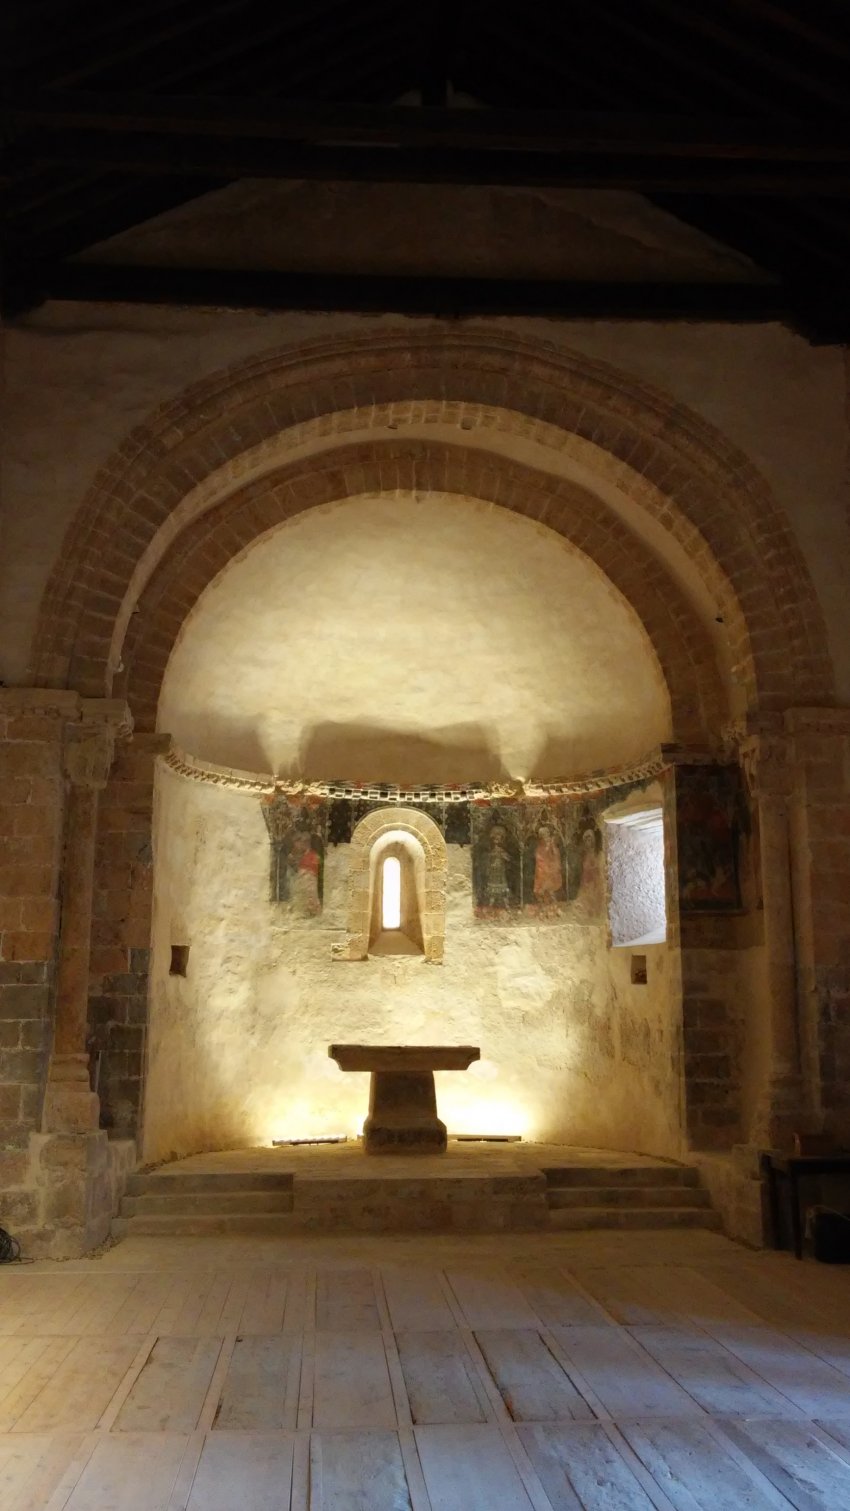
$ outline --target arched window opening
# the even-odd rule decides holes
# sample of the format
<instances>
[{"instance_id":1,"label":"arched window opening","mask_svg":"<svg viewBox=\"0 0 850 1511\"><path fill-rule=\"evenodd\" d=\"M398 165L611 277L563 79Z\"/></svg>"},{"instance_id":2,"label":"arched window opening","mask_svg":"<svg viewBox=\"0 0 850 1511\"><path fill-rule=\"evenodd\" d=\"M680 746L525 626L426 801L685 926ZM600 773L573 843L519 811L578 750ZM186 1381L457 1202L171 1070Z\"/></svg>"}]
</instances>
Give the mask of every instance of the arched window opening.
<instances>
[{"instance_id":1,"label":"arched window opening","mask_svg":"<svg viewBox=\"0 0 850 1511\"><path fill-rule=\"evenodd\" d=\"M609 919L612 947L661 943L666 940L666 919L663 815L660 805L647 806L605 815L607 860L609 883Z\"/></svg>"},{"instance_id":2,"label":"arched window opening","mask_svg":"<svg viewBox=\"0 0 850 1511\"><path fill-rule=\"evenodd\" d=\"M372 956L395 955L423 956L424 952L422 913L424 902L424 857L420 843L408 835L394 831L381 837L374 846L370 868L370 922L368 952Z\"/></svg>"},{"instance_id":3,"label":"arched window opening","mask_svg":"<svg viewBox=\"0 0 850 1511\"><path fill-rule=\"evenodd\" d=\"M383 861L381 875L381 910L383 930L398 930L401 925L401 861L395 856L387 856Z\"/></svg>"},{"instance_id":4,"label":"arched window opening","mask_svg":"<svg viewBox=\"0 0 850 1511\"><path fill-rule=\"evenodd\" d=\"M335 959L361 961L375 955L408 954L434 964L442 963L444 955L446 904L446 848L444 836L431 818L411 807L389 807L368 813L352 830L347 940L330 946ZM399 861L400 925L396 930L383 928L383 863L391 856Z\"/></svg>"}]
</instances>

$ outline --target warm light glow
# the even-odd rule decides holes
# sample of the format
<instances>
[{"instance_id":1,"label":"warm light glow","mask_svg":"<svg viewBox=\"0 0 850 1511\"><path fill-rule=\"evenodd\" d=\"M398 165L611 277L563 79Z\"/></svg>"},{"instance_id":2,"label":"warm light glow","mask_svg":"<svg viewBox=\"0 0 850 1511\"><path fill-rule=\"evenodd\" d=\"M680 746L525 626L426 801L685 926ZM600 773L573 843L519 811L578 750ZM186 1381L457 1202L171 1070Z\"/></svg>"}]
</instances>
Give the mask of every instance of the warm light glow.
<instances>
[{"instance_id":1,"label":"warm light glow","mask_svg":"<svg viewBox=\"0 0 850 1511\"><path fill-rule=\"evenodd\" d=\"M383 930L399 929L401 922L401 870L399 858L390 856L384 860L382 868L382 926Z\"/></svg>"}]
</instances>

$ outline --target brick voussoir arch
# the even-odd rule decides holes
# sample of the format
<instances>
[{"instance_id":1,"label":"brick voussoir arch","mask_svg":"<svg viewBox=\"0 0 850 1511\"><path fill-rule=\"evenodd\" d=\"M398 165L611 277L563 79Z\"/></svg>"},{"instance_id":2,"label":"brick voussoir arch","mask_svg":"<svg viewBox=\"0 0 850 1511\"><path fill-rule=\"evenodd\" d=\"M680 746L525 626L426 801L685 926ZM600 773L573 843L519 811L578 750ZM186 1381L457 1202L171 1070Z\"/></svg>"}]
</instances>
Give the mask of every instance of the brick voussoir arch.
<instances>
[{"instance_id":1,"label":"brick voussoir arch","mask_svg":"<svg viewBox=\"0 0 850 1511\"><path fill-rule=\"evenodd\" d=\"M326 415L330 426L344 411L387 403L427 419L458 404L481 413L494 406L515 412L519 432L538 420L593 443L615 468L648 481L694 524L694 551L705 543L740 598L749 587L781 653L775 664L755 665L758 695L766 703L832 699L832 674L821 613L799 546L765 483L747 458L706 422L641 381L582 355L493 329L463 330L431 325L313 342L245 361L192 387L131 434L94 482L73 523L45 595L34 650L34 681L66 682L94 695L110 690L109 652L104 628L123 597L140 554L190 489L241 454L292 426ZM90 615L87 600L97 594L99 609Z\"/></svg>"},{"instance_id":2,"label":"brick voussoir arch","mask_svg":"<svg viewBox=\"0 0 850 1511\"><path fill-rule=\"evenodd\" d=\"M591 560L632 607L648 636L670 693L676 739L703 742L715 738L725 715L725 700L711 640L687 600L663 566L613 512L576 485L513 462L450 444L401 441L357 444L336 452L333 465L321 466L321 459L297 464L247 486L195 520L162 561L140 599L125 639L121 692L129 699L139 730L154 730L160 687L171 651L196 601L217 576L265 534L308 509L366 493L409 493L438 491L494 503L546 526Z\"/></svg>"}]
</instances>

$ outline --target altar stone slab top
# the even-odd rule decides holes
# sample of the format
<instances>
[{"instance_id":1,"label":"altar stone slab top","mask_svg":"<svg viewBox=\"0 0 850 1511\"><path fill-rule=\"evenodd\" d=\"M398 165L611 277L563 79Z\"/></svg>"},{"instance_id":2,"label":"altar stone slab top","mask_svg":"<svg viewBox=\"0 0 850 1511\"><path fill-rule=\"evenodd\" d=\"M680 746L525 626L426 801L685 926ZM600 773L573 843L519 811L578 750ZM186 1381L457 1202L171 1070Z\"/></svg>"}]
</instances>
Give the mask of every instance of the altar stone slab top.
<instances>
[{"instance_id":1,"label":"altar stone slab top","mask_svg":"<svg viewBox=\"0 0 850 1511\"><path fill-rule=\"evenodd\" d=\"M468 1045L458 1046L375 1046L352 1044L336 1044L330 1046L328 1052L343 1071L389 1071L404 1072L450 1070L465 1070L474 1061L480 1059L480 1048Z\"/></svg>"}]
</instances>

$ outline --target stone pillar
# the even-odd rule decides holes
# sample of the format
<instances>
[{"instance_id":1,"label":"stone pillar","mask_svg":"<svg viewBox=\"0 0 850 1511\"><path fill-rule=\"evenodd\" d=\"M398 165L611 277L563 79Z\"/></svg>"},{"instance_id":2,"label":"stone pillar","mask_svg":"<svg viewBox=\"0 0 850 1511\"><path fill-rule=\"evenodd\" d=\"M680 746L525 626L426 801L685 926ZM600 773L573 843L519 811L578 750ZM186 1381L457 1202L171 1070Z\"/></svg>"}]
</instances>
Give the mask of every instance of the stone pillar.
<instances>
[{"instance_id":1,"label":"stone pillar","mask_svg":"<svg viewBox=\"0 0 850 1511\"><path fill-rule=\"evenodd\" d=\"M850 1142L850 709L842 708L788 710L785 716L792 762L791 832L799 1013L803 1078L808 1087L807 1128L830 1130L841 1143Z\"/></svg>"},{"instance_id":2,"label":"stone pillar","mask_svg":"<svg viewBox=\"0 0 850 1511\"><path fill-rule=\"evenodd\" d=\"M140 1131L147 1028L148 983L152 918L152 819L156 757L170 747L169 735L135 734L132 740L118 745L106 790L99 795L89 992L89 1048L99 1055L98 1089L101 1126L109 1130L111 1138L135 1138Z\"/></svg>"},{"instance_id":3,"label":"stone pillar","mask_svg":"<svg viewBox=\"0 0 850 1511\"><path fill-rule=\"evenodd\" d=\"M712 761L709 752L666 749L673 776L665 780L665 844L667 871L667 906L670 967L680 975L682 1010L682 1111L685 1148L689 1151L728 1151L741 1138L741 1007L740 952L737 947L739 918L734 912L703 912L690 908L681 871L683 859L682 840L694 779L707 783L724 768ZM730 776L730 800L737 775L736 767Z\"/></svg>"},{"instance_id":4,"label":"stone pillar","mask_svg":"<svg viewBox=\"0 0 850 1511\"><path fill-rule=\"evenodd\" d=\"M789 1147L793 1131L805 1122L797 993L796 951L789 818L793 778L787 742L779 731L766 731L744 740L741 749L742 761L758 817L764 928L764 956L768 1017L760 1075L760 1090L751 1127L751 1141L764 1147Z\"/></svg>"},{"instance_id":5,"label":"stone pillar","mask_svg":"<svg viewBox=\"0 0 850 1511\"><path fill-rule=\"evenodd\" d=\"M69 785L67 801L61 883L61 922L57 959L54 1040L44 1104L43 1132L84 1133L98 1128L99 1100L90 1088L86 1046L95 850L97 834L98 794L106 785L114 751L115 723L107 718L88 718L68 729L65 750L65 772Z\"/></svg>"}]
</instances>

